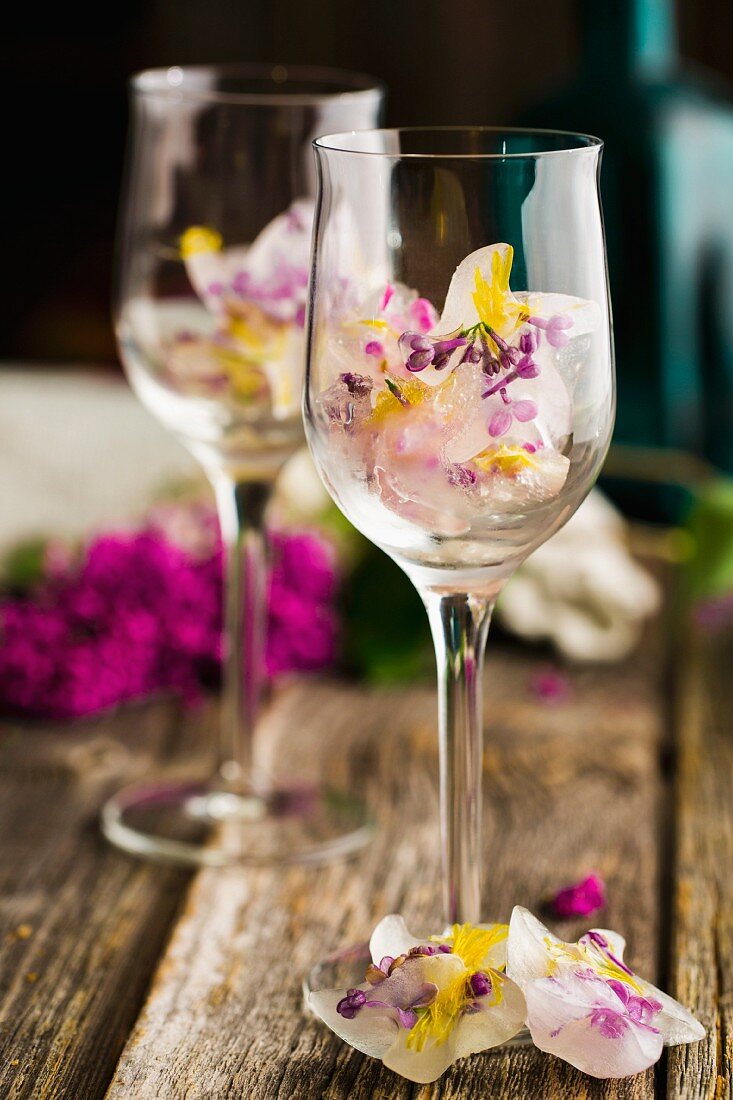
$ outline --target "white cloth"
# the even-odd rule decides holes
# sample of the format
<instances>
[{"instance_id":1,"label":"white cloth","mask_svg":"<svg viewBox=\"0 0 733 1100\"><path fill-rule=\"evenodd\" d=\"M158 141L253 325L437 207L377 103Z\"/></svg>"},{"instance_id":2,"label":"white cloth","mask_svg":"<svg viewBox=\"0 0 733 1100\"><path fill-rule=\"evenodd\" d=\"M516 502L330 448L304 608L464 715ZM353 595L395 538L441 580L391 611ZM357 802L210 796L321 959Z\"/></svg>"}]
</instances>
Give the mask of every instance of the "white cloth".
<instances>
[{"instance_id":1,"label":"white cloth","mask_svg":"<svg viewBox=\"0 0 733 1100\"><path fill-rule=\"evenodd\" d=\"M182 447L141 405L122 378L102 372L28 367L23 369L0 368L0 555L22 540L38 536L57 535L75 537L137 517L165 487L197 474L200 468Z\"/></svg>"}]
</instances>

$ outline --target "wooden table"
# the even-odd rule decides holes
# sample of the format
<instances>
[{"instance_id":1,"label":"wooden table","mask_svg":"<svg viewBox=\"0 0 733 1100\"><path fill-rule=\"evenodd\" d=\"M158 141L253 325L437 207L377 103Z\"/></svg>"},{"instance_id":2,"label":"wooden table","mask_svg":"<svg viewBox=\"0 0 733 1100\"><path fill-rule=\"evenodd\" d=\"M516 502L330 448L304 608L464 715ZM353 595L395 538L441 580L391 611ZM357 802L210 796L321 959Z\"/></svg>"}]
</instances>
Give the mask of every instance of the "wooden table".
<instances>
[{"instance_id":1,"label":"wooden table","mask_svg":"<svg viewBox=\"0 0 733 1100\"><path fill-rule=\"evenodd\" d=\"M517 901L537 910L548 892L594 868L608 881L609 905L599 921L628 935L628 958L642 974L656 979L698 1013L708 1030L701 1044L671 1051L656 1069L621 1083L594 1081L529 1047L458 1062L435 1086L413 1086L343 1044L301 1010L298 985L309 964L331 948L364 938L379 915L400 910L416 929L436 924L438 899L435 697L429 688L379 692L326 682L293 684L280 692L267 722L273 749L311 768L320 759L332 777L363 789L378 809L382 827L375 842L357 861L321 869L185 872L137 863L108 848L99 837L95 818L102 799L123 781L201 757L216 716L213 709L186 714L165 700L77 726L39 727L8 723L0 726L0 916L0 1097L141 1100L152 1098L524 1098L733 1097L733 746L730 721L732 638L690 632L671 664L659 645L650 641L622 668L572 673L572 697L554 706L537 700L530 686L538 664L518 650L492 651L487 664L485 912L505 918ZM554 923L564 938L576 938L580 925Z\"/></svg>"}]
</instances>

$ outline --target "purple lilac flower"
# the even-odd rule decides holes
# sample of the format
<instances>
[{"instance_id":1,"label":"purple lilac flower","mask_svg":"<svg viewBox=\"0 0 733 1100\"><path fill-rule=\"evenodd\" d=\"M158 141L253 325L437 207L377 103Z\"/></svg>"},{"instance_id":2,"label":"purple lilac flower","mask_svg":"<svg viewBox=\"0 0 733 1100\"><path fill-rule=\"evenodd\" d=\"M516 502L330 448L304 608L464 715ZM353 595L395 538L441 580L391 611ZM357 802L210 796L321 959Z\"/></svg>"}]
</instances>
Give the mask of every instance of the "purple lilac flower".
<instances>
[{"instance_id":1,"label":"purple lilac flower","mask_svg":"<svg viewBox=\"0 0 733 1100\"><path fill-rule=\"evenodd\" d=\"M524 423L535 419L538 413L538 408L534 401L527 399L514 401L508 395L505 387L501 387L499 392L505 407L492 414L487 423L487 429L490 436L497 439L508 432L514 420Z\"/></svg>"},{"instance_id":2,"label":"purple lilac flower","mask_svg":"<svg viewBox=\"0 0 733 1100\"><path fill-rule=\"evenodd\" d=\"M568 677L556 669L550 667L539 670L536 675L532 678L531 687L533 693L540 702L551 704L561 703L567 700L571 693L571 685ZM525 444L524 448L530 453L535 453L536 447L531 444Z\"/></svg>"},{"instance_id":3,"label":"purple lilac flower","mask_svg":"<svg viewBox=\"0 0 733 1100\"><path fill-rule=\"evenodd\" d=\"M482 394L482 398L487 398L503 390L512 382L518 378L527 379L531 379L537 377L540 373L539 368L529 355L521 358L512 370L511 370L491 386Z\"/></svg>"},{"instance_id":4,"label":"purple lilac flower","mask_svg":"<svg viewBox=\"0 0 733 1100\"><path fill-rule=\"evenodd\" d=\"M470 977L469 982L473 996L481 997L489 995L492 991L493 986L490 977L479 970Z\"/></svg>"},{"instance_id":5,"label":"purple lilac flower","mask_svg":"<svg viewBox=\"0 0 733 1100\"><path fill-rule=\"evenodd\" d=\"M597 1029L606 1039L619 1039L623 1037L627 1029L634 1023L656 1034L660 1031L651 1023L664 1007L660 1002L637 995L623 982L612 979L605 984L615 993L619 1000L619 1008L615 1009L609 1006L599 1006L592 1010L589 1017L590 1026Z\"/></svg>"},{"instance_id":6,"label":"purple lilac flower","mask_svg":"<svg viewBox=\"0 0 733 1100\"><path fill-rule=\"evenodd\" d=\"M572 327L574 323L571 317L565 314L558 314L548 319L534 316L529 317L528 323L538 329L543 331L548 342L552 346L558 348L567 345L570 338L566 330Z\"/></svg>"},{"instance_id":7,"label":"purple lilac flower","mask_svg":"<svg viewBox=\"0 0 733 1100\"><path fill-rule=\"evenodd\" d=\"M212 551L201 558L170 541L155 527L141 531L100 536L89 545L81 565L50 572L33 592L0 602L0 710L51 718L73 718L107 709L127 700L144 698L162 691L176 691L188 704L199 699L203 687L217 678L221 656L221 548L218 538ZM273 535L274 564L270 581L267 668L270 677L292 670L306 671L327 667L334 659L338 626L333 605L336 581L330 549L313 534Z\"/></svg>"},{"instance_id":8,"label":"purple lilac flower","mask_svg":"<svg viewBox=\"0 0 733 1100\"><path fill-rule=\"evenodd\" d=\"M461 488L469 489L477 482L477 476L476 472L461 464L455 463L447 468L447 476L448 480L451 484Z\"/></svg>"},{"instance_id":9,"label":"purple lilac flower","mask_svg":"<svg viewBox=\"0 0 733 1100\"><path fill-rule=\"evenodd\" d=\"M566 919L578 916L587 916L597 911L606 904L606 890L604 880L598 875L594 873L588 875L581 880L564 888L557 892L552 900L552 907L556 915L562 919Z\"/></svg>"},{"instance_id":10,"label":"purple lilac flower","mask_svg":"<svg viewBox=\"0 0 733 1100\"><path fill-rule=\"evenodd\" d=\"M346 995L337 1004L336 1011L346 1019L353 1019L356 1015L358 1011L366 1002L367 998L365 992L357 988L352 988L347 990Z\"/></svg>"},{"instance_id":11,"label":"purple lilac flower","mask_svg":"<svg viewBox=\"0 0 733 1100\"><path fill-rule=\"evenodd\" d=\"M639 1023L650 1025L652 1020L663 1010L663 1005L654 998L648 998L635 994L627 984L616 979L609 979L607 983L618 996L632 1020Z\"/></svg>"},{"instance_id":12,"label":"purple lilac flower","mask_svg":"<svg viewBox=\"0 0 733 1100\"><path fill-rule=\"evenodd\" d=\"M407 1029L411 1028L417 1023L418 1017L416 1009L426 1007L434 1001L438 991L437 986L433 983L426 982L421 984L407 1002L401 1004L392 993L393 1000L370 999L364 990L353 988L347 990L346 995L336 1004L336 1011L346 1019L353 1019L363 1008L388 1008L394 1011L401 1026Z\"/></svg>"},{"instance_id":13,"label":"purple lilac flower","mask_svg":"<svg viewBox=\"0 0 733 1100\"><path fill-rule=\"evenodd\" d=\"M399 346L402 353L407 370L414 373L420 372L431 365L437 370L442 370L447 366L455 350L468 344L467 338L462 335L451 335L444 338L432 338L420 333L408 331L402 334L399 340Z\"/></svg>"}]
</instances>

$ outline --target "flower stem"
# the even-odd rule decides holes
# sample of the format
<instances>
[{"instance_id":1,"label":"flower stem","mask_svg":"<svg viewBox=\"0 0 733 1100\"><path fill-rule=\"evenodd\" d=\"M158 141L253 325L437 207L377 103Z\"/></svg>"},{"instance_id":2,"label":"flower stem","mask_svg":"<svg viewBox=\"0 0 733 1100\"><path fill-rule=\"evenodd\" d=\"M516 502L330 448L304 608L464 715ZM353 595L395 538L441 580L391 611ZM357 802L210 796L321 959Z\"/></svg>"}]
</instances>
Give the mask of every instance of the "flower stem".
<instances>
[{"instance_id":1,"label":"flower stem","mask_svg":"<svg viewBox=\"0 0 733 1100\"><path fill-rule=\"evenodd\" d=\"M483 743L482 670L485 645L495 598L462 593L450 594L433 590L421 591L427 610L436 651L439 703L440 800L444 908L447 923L478 923L481 915L481 832Z\"/></svg>"},{"instance_id":2,"label":"flower stem","mask_svg":"<svg viewBox=\"0 0 733 1100\"><path fill-rule=\"evenodd\" d=\"M224 646L222 686L222 712L218 759L219 776L233 792L242 792L258 784L253 773L255 728L262 701L265 683L265 665L264 658L266 634L267 549L264 516L273 487L270 481L238 481L223 472L213 479L221 530L224 559Z\"/></svg>"}]
</instances>

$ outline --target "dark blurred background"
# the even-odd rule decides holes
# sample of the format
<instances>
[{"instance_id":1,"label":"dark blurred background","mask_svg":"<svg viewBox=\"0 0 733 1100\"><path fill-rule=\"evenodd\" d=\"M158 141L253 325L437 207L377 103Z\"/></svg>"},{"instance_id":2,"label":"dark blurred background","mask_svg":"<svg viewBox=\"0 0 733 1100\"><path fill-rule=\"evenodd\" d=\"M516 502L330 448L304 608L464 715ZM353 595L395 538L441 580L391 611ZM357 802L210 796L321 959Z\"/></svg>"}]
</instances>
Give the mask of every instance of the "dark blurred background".
<instances>
[{"instance_id":1,"label":"dark blurred background","mask_svg":"<svg viewBox=\"0 0 733 1100\"><path fill-rule=\"evenodd\" d=\"M511 3L500 0L378 0L348 4L340 0L206 0L129 0L87 9L65 6L40 12L31 5L4 34L6 58L2 68L4 115L4 201L3 308L0 320L0 355L3 359L109 363L116 360L109 319L109 291L115 221L126 130L126 77L137 68L185 63L248 60L323 63L366 71L382 78L389 86L388 122L396 124L445 123L507 124L549 110L557 93L577 80L589 57L589 26L615 12L632 11L628 0L582 4L577 0ZM733 3L729 0L679 0L676 10L680 52L687 66L702 66L733 83ZM585 127L587 120L567 102L556 108L557 125ZM609 54L609 82L624 65Z\"/></svg>"}]
</instances>

